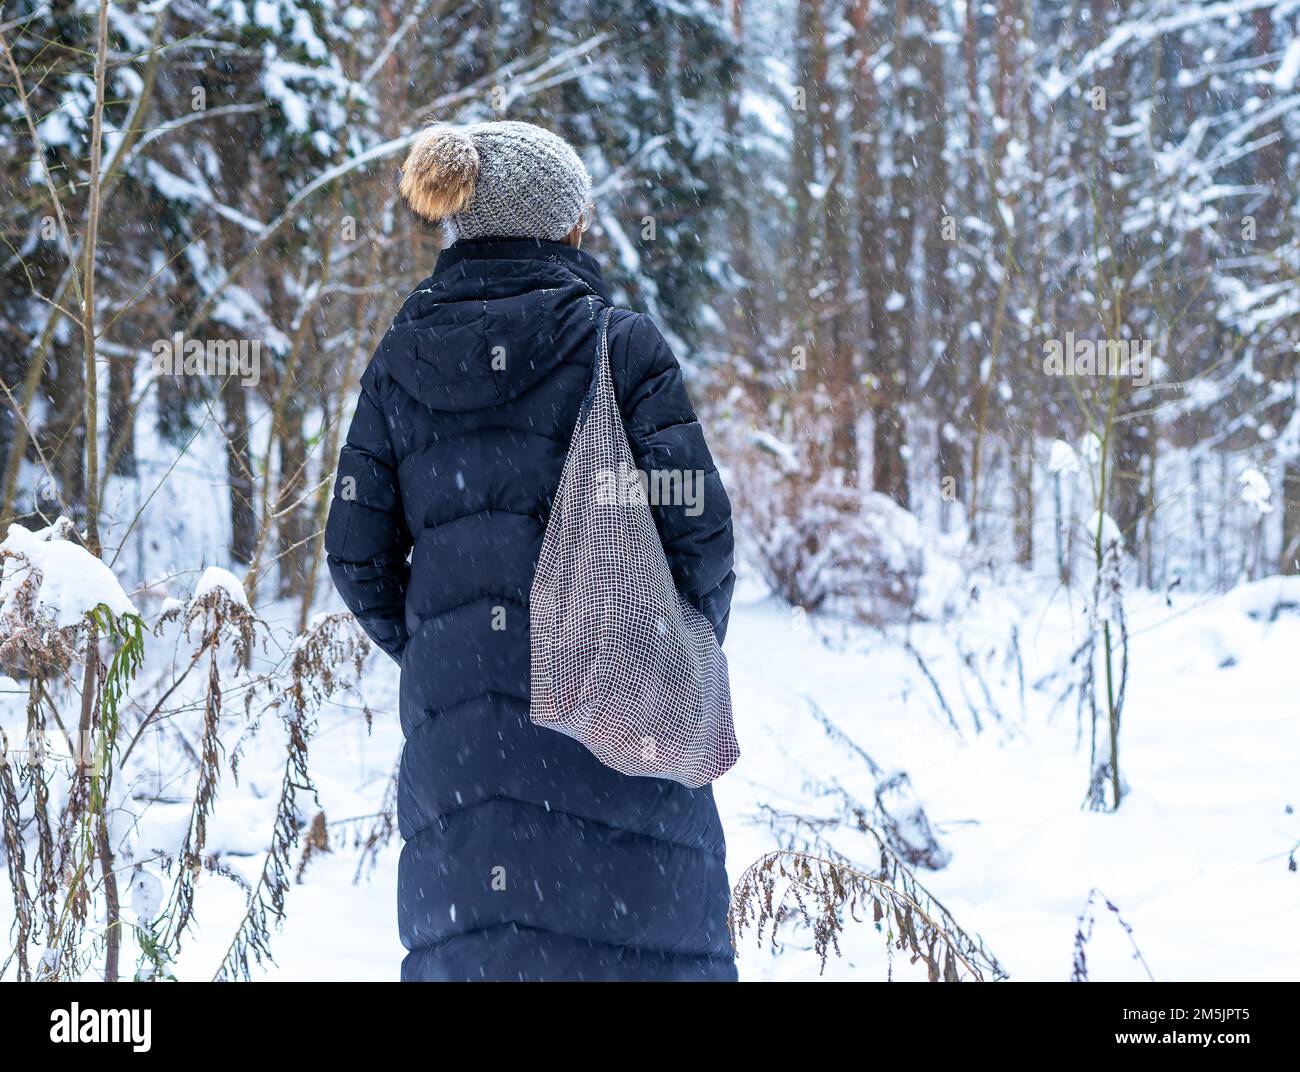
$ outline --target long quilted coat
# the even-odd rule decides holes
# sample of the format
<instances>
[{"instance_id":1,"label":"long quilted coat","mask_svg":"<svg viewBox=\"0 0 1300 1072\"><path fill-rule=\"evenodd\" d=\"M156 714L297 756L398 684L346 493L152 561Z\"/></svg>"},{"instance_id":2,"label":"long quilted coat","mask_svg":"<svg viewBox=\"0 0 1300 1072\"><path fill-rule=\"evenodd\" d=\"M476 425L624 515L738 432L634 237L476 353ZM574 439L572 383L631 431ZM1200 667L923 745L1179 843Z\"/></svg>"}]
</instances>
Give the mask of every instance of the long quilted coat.
<instances>
[{"instance_id":1,"label":"long quilted coat","mask_svg":"<svg viewBox=\"0 0 1300 1072\"><path fill-rule=\"evenodd\" d=\"M597 317L610 299L594 259L558 242L495 239L462 241L441 253L435 272L406 299L362 378L360 398L339 464L325 540L332 577L344 600L373 640L401 665L400 709L405 738L399 781L399 919L405 980L734 980L735 970L726 924L728 898L724 838L710 787L695 791L665 780L626 777L604 766L576 741L529 721L529 594L549 512L595 355ZM704 471L703 512L693 517L681 506L655 506L656 522L679 589L725 634L733 581L731 509L670 350L651 320L622 309L611 320L610 355L615 386L638 467Z\"/></svg>"}]
</instances>

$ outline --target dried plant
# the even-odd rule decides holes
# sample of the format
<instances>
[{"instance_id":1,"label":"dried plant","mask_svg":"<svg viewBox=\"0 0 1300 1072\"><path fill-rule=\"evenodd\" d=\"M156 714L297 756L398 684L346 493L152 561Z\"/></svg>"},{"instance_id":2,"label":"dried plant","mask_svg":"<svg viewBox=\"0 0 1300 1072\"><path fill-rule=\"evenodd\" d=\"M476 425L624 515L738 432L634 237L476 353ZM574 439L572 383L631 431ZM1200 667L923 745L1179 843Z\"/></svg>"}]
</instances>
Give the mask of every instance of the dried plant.
<instances>
[{"instance_id":1,"label":"dried plant","mask_svg":"<svg viewBox=\"0 0 1300 1072\"><path fill-rule=\"evenodd\" d=\"M148 727L161 709L161 705L206 654L209 670L202 703L203 729L198 754L198 774L184 843L175 862L176 874L156 945L173 957L178 953L185 933L192 919L196 882L203 869L202 861L207 837L207 821L211 815L220 779L222 702L221 657L227 647L235 665L243 665L249 657L260 622L243 601L232 597L226 589L216 585L181 607L174 607L160 615L155 631L172 621L180 621L187 639L192 639L192 630L197 628L201 638L188 666L145 719L140 730Z\"/></svg>"},{"instance_id":2,"label":"dried plant","mask_svg":"<svg viewBox=\"0 0 1300 1072\"><path fill-rule=\"evenodd\" d=\"M909 639L904 641L903 650L912 657L933 691L950 727L961 737L961 731L954 714L936 677L930 668L928 663L919 651ZM979 732L978 720L976 720L976 731Z\"/></svg>"},{"instance_id":3,"label":"dried plant","mask_svg":"<svg viewBox=\"0 0 1300 1072\"><path fill-rule=\"evenodd\" d=\"M916 879L880 833L870 826L863 811L855 809L856 831L871 837L880 854L879 864L873 871L851 861L828 844L824 832L845 825L841 817L809 818L764 807L771 830L790 844L766 854L745 870L733 891L729 924L734 946L751 927L762 946L765 933L773 950L781 950L780 929L796 920L810 929L823 972L830 953L841 955L840 940L847 919L864 923L867 910L889 953L906 950L912 963L924 961L931 981L996 980L1006 978L1006 972L980 939L960 928L946 908Z\"/></svg>"},{"instance_id":4,"label":"dried plant","mask_svg":"<svg viewBox=\"0 0 1300 1072\"><path fill-rule=\"evenodd\" d=\"M359 831L354 846L361 850L353 881L358 882L363 875L372 871L377 862L379 850L390 844L398 832L397 809L400 763L399 759L387 781L379 812L369 818L369 822L364 831Z\"/></svg>"},{"instance_id":5,"label":"dried plant","mask_svg":"<svg viewBox=\"0 0 1300 1072\"><path fill-rule=\"evenodd\" d=\"M805 697L813 716L823 727L831 739L844 746L866 764L876 782L872 815L872 826L881 830L891 849L910 865L939 870L947 866L952 855L941 845L905 771L887 772L877 763L809 697ZM830 789L850 800L855 824L859 813L865 814L865 810L848 796L847 792L836 784Z\"/></svg>"},{"instance_id":6,"label":"dried plant","mask_svg":"<svg viewBox=\"0 0 1300 1072\"><path fill-rule=\"evenodd\" d=\"M1086 948L1093 934L1097 919L1097 901L1101 902L1123 930L1132 949L1133 957L1141 966L1148 979L1154 983L1155 979L1142 953L1137 945L1132 927L1125 921L1117 907L1094 886L1090 891L1077 920L1071 978L1071 982L1089 982Z\"/></svg>"},{"instance_id":7,"label":"dried plant","mask_svg":"<svg viewBox=\"0 0 1300 1072\"><path fill-rule=\"evenodd\" d=\"M884 935L887 949L908 952L911 963L925 961L930 982L984 981L987 973L993 978L1002 977L995 963L977 956L972 940L961 929L952 930L950 917L932 917L919 902L882 879L838 861L793 850L770 851L746 869L735 888L729 921L734 944L751 925L761 945L765 927L771 923L770 940L773 948L780 948L777 933L782 923L796 917L812 930L814 949L824 969L831 950L840 955L840 939L846 915L862 923L868 910L876 929Z\"/></svg>"},{"instance_id":8,"label":"dried plant","mask_svg":"<svg viewBox=\"0 0 1300 1072\"><path fill-rule=\"evenodd\" d=\"M290 859L302 823L298 811L298 793L316 794L308 769L308 745L319 705L340 689L354 687L356 678L343 677L341 669L350 666L358 677L371 645L350 614L340 613L319 617L293 645L286 677L266 678L260 685L267 709L277 711L286 730L288 748L275 817L271 845L241 921L214 977L215 981L252 978L252 961L260 966L272 959L270 949L271 925L283 920L291 866Z\"/></svg>"},{"instance_id":9,"label":"dried plant","mask_svg":"<svg viewBox=\"0 0 1300 1072\"><path fill-rule=\"evenodd\" d=\"M374 870L380 850L389 845L398 834L397 800L400 759L387 779L379 810L373 813L325 821L322 813L316 817L325 823L320 835L328 844L338 847L345 846L359 853L352 883L357 884ZM308 860L309 853L305 852L299 868L299 876Z\"/></svg>"},{"instance_id":10,"label":"dried plant","mask_svg":"<svg viewBox=\"0 0 1300 1072\"><path fill-rule=\"evenodd\" d=\"M328 831L328 825L324 811L318 811L312 821L304 839L303 849L295 876L295 882L301 883L309 863L316 855L331 852Z\"/></svg>"},{"instance_id":11,"label":"dried plant","mask_svg":"<svg viewBox=\"0 0 1300 1072\"><path fill-rule=\"evenodd\" d=\"M7 762L0 766L0 831L2 831L8 875L12 890L15 909L15 940L12 955L17 957L19 977L25 979L32 977L27 951L35 919L34 901L27 885L25 850L22 829L23 822L18 794Z\"/></svg>"},{"instance_id":12,"label":"dried plant","mask_svg":"<svg viewBox=\"0 0 1300 1072\"><path fill-rule=\"evenodd\" d=\"M105 901L105 979L116 979L120 916L113 852L109 834L110 793L119 743L122 702L144 659L144 622L134 613L115 613L102 603L94 607L75 625L59 626L52 610L40 602L41 571L27 556L7 548L0 551L0 568L25 572L6 599L0 618L0 666L29 680L25 756L16 781L9 747L0 758L0 805L3 811L3 837L14 907L14 953L20 980L79 972L85 961L82 939L87 922L90 886L98 869L97 887ZM47 714L68 743L71 767L56 832L50 813L51 791L45 769ZM77 660L83 664L76 734L70 732L52 697L52 682L68 679ZM36 836L35 867L29 884L24 801L31 801L30 821ZM33 968L27 948L40 932L45 944L40 964Z\"/></svg>"}]
</instances>

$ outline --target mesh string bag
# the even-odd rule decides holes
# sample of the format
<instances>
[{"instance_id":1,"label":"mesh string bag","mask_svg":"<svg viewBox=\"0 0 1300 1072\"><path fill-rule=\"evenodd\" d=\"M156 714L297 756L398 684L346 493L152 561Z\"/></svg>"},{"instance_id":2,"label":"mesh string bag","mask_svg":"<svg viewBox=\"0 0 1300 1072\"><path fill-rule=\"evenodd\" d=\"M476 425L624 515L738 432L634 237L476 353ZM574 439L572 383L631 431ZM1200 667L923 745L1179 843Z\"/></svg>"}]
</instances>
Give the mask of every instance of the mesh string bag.
<instances>
[{"instance_id":1,"label":"mesh string bag","mask_svg":"<svg viewBox=\"0 0 1300 1072\"><path fill-rule=\"evenodd\" d=\"M530 596L531 721L575 738L606 765L627 775L666 778L697 789L724 774L740 757L733 726L727 661L709 621L677 591L634 461L618 406L609 364L608 331L611 309L603 310L596 359L546 529Z\"/></svg>"}]
</instances>

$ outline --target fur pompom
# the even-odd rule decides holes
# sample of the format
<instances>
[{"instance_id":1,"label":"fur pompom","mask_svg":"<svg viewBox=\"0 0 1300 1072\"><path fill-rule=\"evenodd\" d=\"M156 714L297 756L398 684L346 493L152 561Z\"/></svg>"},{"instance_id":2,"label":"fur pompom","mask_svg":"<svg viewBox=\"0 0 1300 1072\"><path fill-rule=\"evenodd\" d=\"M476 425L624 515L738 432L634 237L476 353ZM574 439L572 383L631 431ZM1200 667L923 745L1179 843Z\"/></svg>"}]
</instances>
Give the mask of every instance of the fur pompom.
<instances>
[{"instance_id":1,"label":"fur pompom","mask_svg":"<svg viewBox=\"0 0 1300 1072\"><path fill-rule=\"evenodd\" d=\"M403 165L399 192L414 213L427 221L436 223L464 208L472 198L479 173L479 155L472 141L464 132L447 125L432 125L415 139Z\"/></svg>"}]
</instances>

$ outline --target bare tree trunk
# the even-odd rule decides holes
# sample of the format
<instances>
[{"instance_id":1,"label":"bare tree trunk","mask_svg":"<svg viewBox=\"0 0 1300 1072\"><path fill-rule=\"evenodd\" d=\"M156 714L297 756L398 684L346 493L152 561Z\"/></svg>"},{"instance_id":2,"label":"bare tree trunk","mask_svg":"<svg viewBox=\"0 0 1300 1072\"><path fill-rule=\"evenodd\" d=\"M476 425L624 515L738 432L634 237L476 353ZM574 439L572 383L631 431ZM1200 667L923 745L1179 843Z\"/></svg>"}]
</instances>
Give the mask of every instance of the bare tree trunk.
<instances>
[{"instance_id":1,"label":"bare tree trunk","mask_svg":"<svg viewBox=\"0 0 1300 1072\"><path fill-rule=\"evenodd\" d=\"M1136 266L1132 240L1125 232L1123 224L1128 205L1128 175L1132 167L1126 132L1132 121L1131 90L1131 58L1121 52L1105 72L1100 73L1106 93L1106 108L1098 113L1098 144L1105 147L1105 163L1097 182L1100 230L1110 248L1108 285L1110 306L1104 326L1107 339L1118 341L1124 338L1130 325L1129 295ZM1139 566L1145 557L1141 543L1147 531L1142 524L1150 497L1147 490L1151 426L1146 418L1137 416L1139 408L1131 383L1122 377L1117 379L1118 399L1111 491L1107 507L1124 539L1128 551ZM1127 15L1128 0L1092 0L1097 32L1102 37Z\"/></svg>"},{"instance_id":2,"label":"bare tree trunk","mask_svg":"<svg viewBox=\"0 0 1300 1072\"><path fill-rule=\"evenodd\" d=\"M730 217L730 258L737 280L733 297L729 328L733 348L747 356L758 350L760 337L759 303L756 299L755 285L758 268L753 253L753 229L748 200L740 185L753 181L744 168L747 162L743 154L737 154L737 162L729 171L738 194L733 201ZM723 104L724 126L733 145L740 136L740 103L744 91L743 73L739 73ZM744 38L744 17L743 0L731 0L731 20L732 32L738 56L742 54Z\"/></svg>"},{"instance_id":3,"label":"bare tree trunk","mask_svg":"<svg viewBox=\"0 0 1300 1072\"><path fill-rule=\"evenodd\" d=\"M82 275L82 329L85 363L85 447L86 545L93 554L100 554L98 522L99 503L98 396L96 359L95 266L99 221L103 118L107 62L108 0L101 0L99 7L95 65L95 98L92 116L91 150Z\"/></svg>"},{"instance_id":4,"label":"bare tree trunk","mask_svg":"<svg viewBox=\"0 0 1300 1072\"><path fill-rule=\"evenodd\" d=\"M257 520L253 503L254 485L249 437L248 400L247 390L236 377L229 377L222 387L221 394L231 526L230 554L233 561L246 565L251 563L257 532Z\"/></svg>"},{"instance_id":5,"label":"bare tree trunk","mask_svg":"<svg viewBox=\"0 0 1300 1072\"><path fill-rule=\"evenodd\" d=\"M85 369L84 354L69 346L52 341L54 364L47 388L49 409L44 425L35 430L39 447L49 461L64 502L78 514L74 519L79 522L85 502L85 428L84 423Z\"/></svg>"},{"instance_id":6,"label":"bare tree trunk","mask_svg":"<svg viewBox=\"0 0 1300 1072\"><path fill-rule=\"evenodd\" d=\"M134 361L132 357L116 356L109 363L109 385L107 421L107 442L113 446L108 464L113 474L131 478L136 475L136 463L134 425L134 414L132 410L132 396L134 388Z\"/></svg>"},{"instance_id":7,"label":"bare tree trunk","mask_svg":"<svg viewBox=\"0 0 1300 1072\"><path fill-rule=\"evenodd\" d=\"M928 292L927 309L927 339L938 351L931 395L935 401L937 475L941 497L940 522L943 531L948 531L952 504L965 501L966 483L962 445L957 429L964 403L964 365L959 355L959 321L954 301L951 259L956 236L955 205L950 202L949 173L944 155L947 141L946 84L943 47L937 41L941 27L939 5L933 0L926 0L923 11L927 37L923 51L925 100L922 111L929 116L925 136L928 171L925 205L923 215L923 251Z\"/></svg>"},{"instance_id":8,"label":"bare tree trunk","mask_svg":"<svg viewBox=\"0 0 1300 1072\"><path fill-rule=\"evenodd\" d=\"M96 259L100 209L103 117L108 56L108 1L100 0L98 15L95 60L95 98L93 107L82 279L82 328L85 362L85 441L86 547L97 557L101 552L98 524L99 502L98 403L96 353L97 326L95 304ZM106 943L104 981L118 981L121 940L118 886L106 813L101 809L95 834L106 905ZM96 687L94 671L97 638L93 627L88 641L87 674L82 689L89 692ZM105 749L110 750L116 746L105 730ZM106 798L109 790L106 784L103 790Z\"/></svg>"},{"instance_id":9,"label":"bare tree trunk","mask_svg":"<svg viewBox=\"0 0 1300 1072\"><path fill-rule=\"evenodd\" d=\"M1257 237L1277 237L1285 205L1281 186L1287 156L1285 126L1278 118L1255 131L1255 138L1274 140L1260 146L1252 155L1256 183L1269 189L1269 193L1263 203L1261 212L1264 217L1257 228ZM1271 55L1275 48L1273 20L1273 11L1269 8L1260 8L1252 13L1254 32L1252 44L1252 56L1259 59ZM1273 65L1265 63L1258 68L1254 83L1261 111L1270 104L1273 91L1270 77Z\"/></svg>"},{"instance_id":10,"label":"bare tree trunk","mask_svg":"<svg viewBox=\"0 0 1300 1072\"><path fill-rule=\"evenodd\" d=\"M1151 456L1153 430L1148 420L1135 415L1137 406L1132 397L1133 392L1129 384L1125 383L1120 386L1122 418L1116 429L1116 442L1111 512L1141 573L1141 565L1146 559L1145 543L1150 534L1152 511L1155 505L1150 491L1151 479Z\"/></svg>"},{"instance_id":11,"label":"bare tree trunk","mask_svg":"<svg viewBox=\"0 0 1300 1072\"><path fill-rule=\"evenodd\" d=\"M815 94L821 87L812 85L813 71L812 38L813 2L800 0L797 13L796 43L797 61L796 73L799 83L791 88L793 98L791 116L793 131L791 157L791 194L793 206L794 263L790 274L793 281L791 314L802 334L813 322L807 307L817 244L813 217L812 188L816 178L816 122L809 109L815 107Z\"/></svg>"},{"instance_id":12,"label":"bare tree trunk","mask_svg":"<svg viewBox=\"0 0 1300 1072\"><path fill-rule=\"evenodd\" d=\"M882 466L881 458L891 458L895 446L885 435L890 415L883 388L889 345L887 336L886 285L882 272L886 247L880 210L881 180L879 152L881 123L881 102L871 65L877 42L871 0L854 0L850 12L856 60L854 75L853 114L856 189L854 199L858 223L859 286L865 294L866 329L865 364L874 381L868 396L873 426L873 462L872 487L881 491L895 483L887 462Z\"/></svg>"},{"instance_id":13,"label":"bare tree trunk","mask_svg":"<svg viewBox=\"0 0 1300 1072\"><path fill-rule=\"evenodd\" d=\"M293 596L302 590L309 570L308 558L311 548L309 519L311 515L308 503L301 501L308 485L307 460L304 436L304 405L297 392L291 389L286 398L278 431L279 477L278 484L279 496L275 507L278 517L277 530L279 541L279 594L283 597Z\"/></svg>"},{"instance_id":14,"label":"bare tree trunk","mask_svg":"<svg viewBox=\"0 0 1300 1072\"><path fill-rule=\"evenodd\" d=\"M849 289L848 209L844 191L847 179L839 148L838 110L834 82L830 75L826 30L821 0L808 0L812 59L812 82L817 88L816 114L822 158L824 256L820 259L829 277L820 281L817 322L823 342L816 357L819 376L829 398L832 425L830 433L830 462L848 486L856 486L858 478L857 426L859 411L855 355L848 339Z\"/></svg>"},{"instance_id":15,"label":"bare tree trunk","mask_svg":"<svg viewBox=\"0 0 1300 1072\"><path fill-rule=\"evenodd\" d=\"M925 151L919 135L926 123L919 113L920 91L913 80L900 80L895 120L894 169L891 193L894 226L887 242L889 293L885 306L885 347L877 352L875 404L873 408L873 485L875 490L889 496L905 508L910 506L906 458L906 431L903 408L908 389L907 372L916 353L916 313L911 274L917 207L917 169ZM913 18L919 0L895 0L895 32L896 70L911 70L917 68L923 31Z\"/></svg>"},{"instance_id":16,"label":"bare tree trunk","mask_svg":"<svg viewBox=\"0 0 1300 1072\"><path fill-rule=\"evenodd\" d=\"M1300 575L1300 461L1291 460L1284 465L1282 477L1282 536L1279 572L1286 575Z\"/></svg>"},{"instance_id":17,"label":"bare tree trunk","mask_svg":"<svg viewBox=\"0 0 1300 1072\"><path fill-rule=\"evenodd\" d=\"M966 3L962 41L966 123L965 168L965 197L972 206L980 207L985 181L982 160L981 128L979 4ZM959 407L948 411L949 434L942 436L946 428L941 424L941 459L952 452L944 449L950 445L960 456L960 478L958 482L958 497L965 507L967 523L971 526L970 537L974 540L979 460L979 446L970 427L976 414L971 404L973 384L967 382ZM970 263L970 283L963 297L963 323L980 323L990 301L988 274L976 263ZM969 381L971 369L978 375L983 357L980 346L988 344L967 331L958 334L952 357ZM946 475L958 476L956 461ZM978 259L981 253L972 250L971 258ZM985 200L984 205L991 209L991 201Z\"/></svg>"}]
</instances>

